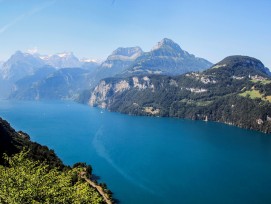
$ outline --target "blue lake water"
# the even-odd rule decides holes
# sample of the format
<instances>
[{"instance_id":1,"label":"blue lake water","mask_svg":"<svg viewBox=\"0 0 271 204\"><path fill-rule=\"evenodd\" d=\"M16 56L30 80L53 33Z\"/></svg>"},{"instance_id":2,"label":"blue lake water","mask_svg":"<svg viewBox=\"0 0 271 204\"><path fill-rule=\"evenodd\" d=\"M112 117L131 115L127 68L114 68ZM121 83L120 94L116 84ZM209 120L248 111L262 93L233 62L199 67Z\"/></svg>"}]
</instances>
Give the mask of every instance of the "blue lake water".
<instances>
[{"instance_id":1,"label":"blue lake water","mask_svg":"<svg viewBox=\"0 0 271 204\"><path fill-rule=\"evenodd\" d=\"M168 203L173 204L238 204L242 203L249 204L271 204L271 136L257 132L242 129L217 123L166 118L138 117L108 112L97 108L93 108L71 102L42 102L0 101L0 116L9 121L16 130L22 130L30 134L32 140L36 141L53 149L64 162L70 165L79 161L90 163L94 169L94 173L101 177L101 182L106 182L110 189L114 192L114 196L124 204Z\"/></svg>"}]
</instances>

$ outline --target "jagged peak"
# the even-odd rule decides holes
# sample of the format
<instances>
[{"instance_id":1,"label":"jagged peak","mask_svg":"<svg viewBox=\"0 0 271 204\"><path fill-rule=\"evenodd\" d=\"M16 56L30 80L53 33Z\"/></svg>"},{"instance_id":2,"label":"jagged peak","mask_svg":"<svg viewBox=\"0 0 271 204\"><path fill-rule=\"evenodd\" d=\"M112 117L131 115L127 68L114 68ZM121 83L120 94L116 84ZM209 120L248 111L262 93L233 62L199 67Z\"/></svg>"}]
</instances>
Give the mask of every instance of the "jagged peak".
<instances>
[{"instance_id":1,"label":"jagged peak","mask_svg":"<svg viewBox=\"0 0 271 204\"><path fill-rule=\"evenodd\" d=\"M140 47L136 46L137 47L120 47L113 51L111 55L120 55L130 57L135 54L141 53L139 54L143 53L142 49Z\"/></svg>"},{"instance_id":2,"label":"jagged peak","mask_svg":"<svg viewBox=\"0 0 271 204\"><path fill-rule=\"evenodd\" d=\"M10 57L5 63L10 62L8 61L12 61L16 60L15 61L19 60L23 60L27 58L28 59L38 59L36 56L29 53L23 52L19 50L17 51L12 55Z\"/></svg>"},{"instance_id":3,"label":"jagged peak","mask_svg":"<svg viewBox=\"0 0 271 204\"><path fill-rule=\"evenodd\" d=\"M175 50L182 51L181 47L175 42L173 40L166 38L163 39L156 44L152 49L152 51L163 48L168 47L169 47Z\"/></svg>"}]
</instances>

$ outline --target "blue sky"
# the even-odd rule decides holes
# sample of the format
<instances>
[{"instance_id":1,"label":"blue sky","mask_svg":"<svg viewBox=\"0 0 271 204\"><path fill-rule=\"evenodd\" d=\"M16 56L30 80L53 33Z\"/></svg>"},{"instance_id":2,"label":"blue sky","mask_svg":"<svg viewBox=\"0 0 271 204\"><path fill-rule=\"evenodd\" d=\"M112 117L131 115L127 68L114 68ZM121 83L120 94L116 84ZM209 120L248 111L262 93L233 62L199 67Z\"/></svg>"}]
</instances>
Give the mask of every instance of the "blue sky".
<instances>
[{"instance_id":1,"label":"blue sky","mask_svg":"<svg viewBox=\"0 0 271 204\"><path fill-rule=\"evenodd\" d=\"M106 58L112 51L118 47L140 46L145 51L149 50L164 37L170 38L176 42L185 50L198 56L203 57L215 63L227 56L237 54L248 55L258 58L267 66L271 68L271 0L158 0L43 0L0 0L0 60L4 60L17 50L24 51L36 47L41 54L50 54L65 51L73 51L78 57L99 58Z\"/></svg>"}]
</instances>

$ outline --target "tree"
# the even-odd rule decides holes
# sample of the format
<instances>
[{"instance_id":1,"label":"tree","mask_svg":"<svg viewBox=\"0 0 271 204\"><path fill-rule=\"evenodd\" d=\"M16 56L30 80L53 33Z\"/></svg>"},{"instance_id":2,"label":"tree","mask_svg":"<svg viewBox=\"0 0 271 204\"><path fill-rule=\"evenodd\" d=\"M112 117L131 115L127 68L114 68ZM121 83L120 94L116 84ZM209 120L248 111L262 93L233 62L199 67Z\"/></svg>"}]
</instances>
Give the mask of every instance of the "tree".
<instances>
[{"instance_id":1,"label":"tree","mask_svg":"<svg viewBox=\"0 0 271 204\"><path fill-rule=\"evenodd\" d=\"M103 203L103 199L96 190L83 180L79 179L74 183L74 177L77 177L84 169L80 166L70 169L60 170L56 168L50 168L47 164L31 160L27 157L28 151L23 151L11 157L4 155L4 158L7 162L8 166L0 166L0 203L7 204L12 203L16 204L23 203L76 203Z\"/></svg>"}]
</instances>

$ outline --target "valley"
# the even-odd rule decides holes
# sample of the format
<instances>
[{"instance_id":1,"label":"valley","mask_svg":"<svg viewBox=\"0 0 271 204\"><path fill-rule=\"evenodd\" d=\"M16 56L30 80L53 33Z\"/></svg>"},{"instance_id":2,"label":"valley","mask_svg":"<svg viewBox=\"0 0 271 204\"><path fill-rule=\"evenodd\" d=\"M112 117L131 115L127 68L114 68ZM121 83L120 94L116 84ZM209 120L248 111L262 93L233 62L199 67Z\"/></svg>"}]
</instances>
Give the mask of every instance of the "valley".
<instances>
[{"instance_id":1,"label":"valley","mask_svg":"<svg viewBox=\"0 0 271 204\"><path fill-rule=\"evenodd\" d=\"M2 85L10 90L4 92L8 99L15 100L71 100L92 106L96 106L118 112L135 115L187 118L194 120L201 120L216 121L234 125L239 127L261 131L267 133L271 133L271 125L268 119L271 115L270 109L271 87L270 71L257 59L245 56L230 56L213 65L205 59L198 58L181 49L179 45L167 38L163 38L151 51L145 52L139 47L118 48L103 62L99 64L89 60L79 60L70 52L47 56L43 55L17 52L6 62L2 66L1 70L2 76ZM17 72L23 64L27 71ZM253 111L247 112L245 107L249 107Z\"/></svg>"},{"instance_id":2,"label":"valley","mask_svg":"<svg viewBox=\"0 0 271 204\"><path fill-rule=\"evenodd\" d=\"M199 1L171 0L165 1L147 0L128 1L112 0L47 0L43 1L27 0L0 0L0 204L56 203L63 204L271 204L271 59L270 55L271 39L271 1Z\"/></svg>"}]
</instances>

